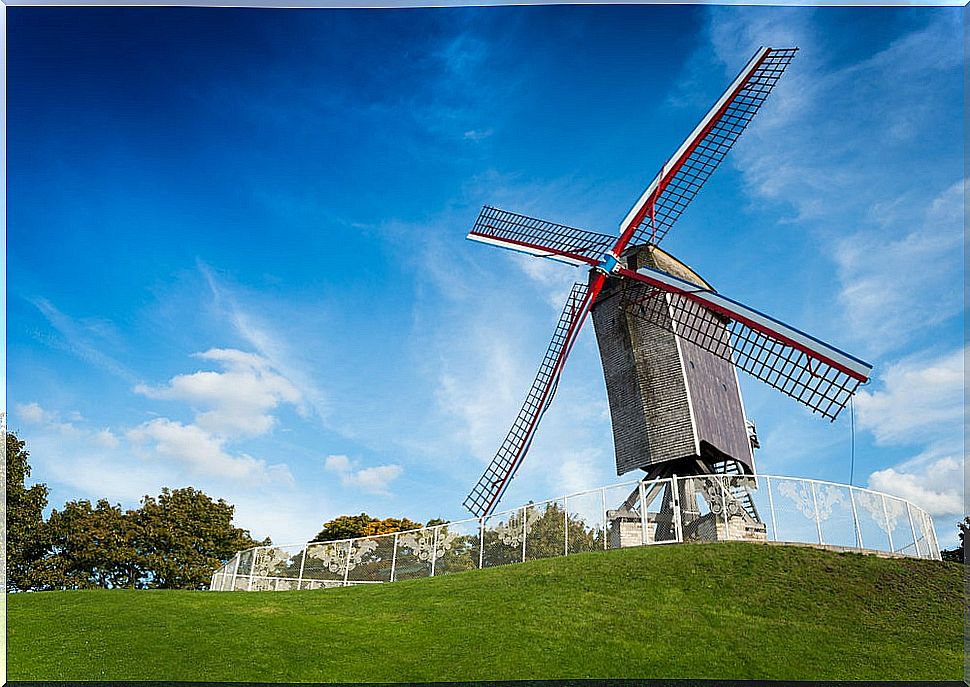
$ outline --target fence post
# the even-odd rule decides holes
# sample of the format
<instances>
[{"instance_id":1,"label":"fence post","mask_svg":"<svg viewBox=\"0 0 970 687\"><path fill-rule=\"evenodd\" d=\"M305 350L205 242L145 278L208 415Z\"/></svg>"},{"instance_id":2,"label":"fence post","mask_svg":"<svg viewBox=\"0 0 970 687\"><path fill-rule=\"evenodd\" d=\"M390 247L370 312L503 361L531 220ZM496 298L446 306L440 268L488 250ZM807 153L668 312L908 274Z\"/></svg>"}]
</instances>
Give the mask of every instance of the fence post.
<instances>
[{"instance_id":1,"label":"fence post","mask_svg":"<svg viewBox=\"0 0 970 687\"><path fill-rule=\"evenodd\" d=\"M604 518L603 523L604 526L603 531L604 535L603 539L604 543L604 551L608 549L608 521L606 509L605 487L600 489L601 497L602 513Z\"/></svg>"},{"instance_id":2,"label":"fence post","mask_svg":"<svg viewBox=\"0 0 970 687\"><path fill-rule=\"evenodd\" d=\"M389 580L391 582L395 582L396 560L396 556L398 545L399 532L395 532L393 538L392 557L392 561Z\"/></svg>"},{"instance_id":3,"label":"fence post","mask_svg":"<svg viewBox=\"0 0 970 687\"><path fill-rule=\"evenodd\" d=\"M299 571L298 582L298 590L302 590L302 583L306 560L309 543L305 543L303 548L300 567Z\"/></svg>"},{"instance_id":4,"label":"fence post","mask_svg":"<svg viewBox=\"0 0 970 687\"><path fill-rule=\"evenodd\" d=\"M772 526L773 541L779 541L778 535L773 497L770 480L770 476L765 476L766 484L766 488L768 492L769 507Z\"/></svg>"},{"instance_id":5,"label":"fence post","mask_svg":"<svg viewBox=\"0 0 970 687\"><path fill-rule=\"evenodd\" d=\"M889 544L890 552L894 553L895 551L892 538L892 527L890 523L888 515L888 511L886 505L885 495L881 495L881 498L886 528Z\"/></svg>"},{"instance_id":6,"label":"fence post","mask_svg":"<svg viewBox=\"0 0 970 687\"><path fill-rule=\"evenodd\" d=\"M677 542L684 543L684 537L680 498L678 481L678 477L674 474L670 479L674 519L675 537Z\"/></svg>"},{"instance_id":7,"label":"fence post","mask_svg":"<svg viewBox=\"0 0 970 687\"><path fill-rule=\"evenodd\" d=\"M638 483L641 523L641 545L647 545L647 520L646 507L645 488L642 480ZM656 485L656 479L652 484Z\"/></svg>"},{"instance_id":8,"label":"fence post","mask_svg":"<svg viewBox=\"0 0 970 687\"><path fill-rule=\"evenodd\" d=\"M254 547L253 551L253 555L251 561L250 572L247 591L252 591L254 576L258 554L259 547Z\"/></svg>"},{"instance_id":9,"label":"fence post","mask_svg":"<svg viewBox=\"0 0 970 687\"><path fill-rule=\"evenodd\" d=\"M479 563L479 569L483 568L484 547L485 529L485 518L484 516L480 518L480 540Z\"/></svg>"},{"instance_id":10,"label":"fence post","mask_svg":"<svg viewBox=\"0 0 970 687\"><path fill-rule=\"evenodd\" d=\"M917 542L916 532L911 510L910 505L908 501L906 501L907 511L913 537L913 543L915 551L916 556L920 558L919 546Z\"/></svg>"},{"instance_id":11,"label":"fence post","mask_svg":"<svg viewBox=\"0 0 970 687\"><path fill-rule=\"evenodd\" d=\"M724 538L725 541L730 540L728 512L727 492L723 475L717 476L721 488L723 517L725 529Z\"/></svg>"},{"instance_id":12,"label":"fence post","mask_svg":"<svg viewBox=\"0 0 970 687\"><path fill-rule=\"evenodd\" d=\"M526 527L527 516L528 506L524 506L522 509L522 560L523 564L526 559L526 538L527 534Z\"/></svg>"},{"instance_id":13,"label":"fence post","mask_svg":"<svg viewBox=\"0 0 970 687\"><path fill-rule=\"evenodd\" d=\"M434 529L433 540L433 545L431 551L431 563L430 576L434 577L435 571L435 567L437 555L437 548L439 531L441 526L439 526Z\"/></svg>"},{"instance_id":14,"label":"fence post","mask_svg":"<svg viewBox=\"0 0 970 687\"><path fill-rule=\"evenodd\" d=\"M241 556L241 552L237 552L235 557L233 570L231 580L230 587L230 591L235 591L235 581L238 571Z\"/></svg>"},{"instance_id":15,"label":"fence post","mask_svg":"<svg viewBox=\"0 0 970 687\"><path fill-rule=\"evenodd\" d=\"M569 525L568 516L568 497L564 497L564 556L568 556L569 550L569 542L568 529Z\"/></svg>"},{"instance_id":16,"label":"fence post","mask_svg":"<svg viewBox=\"0 0 970 687\"><path fill-rule=\"evenodd\" d=\"M820 522L820 514L818 506L815 484L815 481L810 481L811 490L813 502L813 506L817 530L818 542L820 545L824 545Z\"/></svg>"},{"instance_id":17,"label":"fence post","mask_svg":"<svg viewBox=\"0 0 970 687\"><path fill-rule=\"evenodd\" d=\"M934 523L929 515L924 510L920 509L923 514L924 522L924 527L927 527L931 541L931 558L935 560L942 560L942 555L939 547Z\"/></svg>"},{"instance_id":18,"label":"fence post","mask_svg":"<svg viewBox=\"0 0 970 687\"><path fill-rule=\"evenodd\" d=\"M349 574L351 559L353 540L348 540L347 545L347 556L345 568L345 572L343 582L343 587L348 585Z\"/></svg>"},{"instance_id":19,"label":"fence post","mask_svg":"<svg viewBox=\"0 0 970 687\"><path fill-rule=\"evenodd\" d=\"M849 489L850 501L855 529L857 548L862 549L864 548L864 542L862 537L860 524L858 519L857 510L854 498L854 489L850 484Z\"/></svg>"}]
</instances>

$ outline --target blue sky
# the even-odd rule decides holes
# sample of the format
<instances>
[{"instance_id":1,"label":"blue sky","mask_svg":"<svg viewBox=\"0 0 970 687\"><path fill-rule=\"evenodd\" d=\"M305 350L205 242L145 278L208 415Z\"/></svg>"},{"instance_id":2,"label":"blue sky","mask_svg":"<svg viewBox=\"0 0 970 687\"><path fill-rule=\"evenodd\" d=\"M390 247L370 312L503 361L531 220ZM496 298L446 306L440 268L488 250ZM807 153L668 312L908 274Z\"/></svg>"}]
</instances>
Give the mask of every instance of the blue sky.
<instances>
[{"instance_id":1,"label":"blue sky","mask_svg":"<svg viewBox=\"0 0 970 687\"><path fill-rule=\"evenodd\" d=\"M725 293L873 362L874 378L857 399L855 483L903 495L933 512L942 543L951 541L963 502L963 345L962 63L960 9L549 6L410 10L8 9L7 424L29 442L35 479L49 484L53 507L69 499L106 497L129 507L164 487L194 486L237 505L237 524L282 543L304 540L335 514L364 511L381 516L464 518L462 499L498 446L531 381L571 283L586 278L582 270L520 256L463 240L483 202L610 234L658 169L759 45L800 46L799 56L740 142L663 244ZM590 326L576 345L555 401L503 506L616 482L605 387ZM849 414L830 424L771 389L741 376L746 408L761 434L760 472L849 481Z\"/></svg>"}]
</instances>

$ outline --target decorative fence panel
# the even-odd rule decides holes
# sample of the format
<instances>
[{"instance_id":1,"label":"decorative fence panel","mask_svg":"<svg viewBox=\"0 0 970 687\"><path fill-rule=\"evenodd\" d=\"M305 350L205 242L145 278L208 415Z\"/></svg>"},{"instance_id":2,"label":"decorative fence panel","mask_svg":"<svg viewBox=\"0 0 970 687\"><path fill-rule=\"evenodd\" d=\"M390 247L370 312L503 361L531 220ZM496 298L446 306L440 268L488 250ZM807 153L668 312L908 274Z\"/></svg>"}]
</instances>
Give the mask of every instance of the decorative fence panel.
<instances>
[{"instance_id":1,"label":"decorative fence panel","mask_svg":"<svg viewBox=\"0 0 970 687\"><path fill-rule=\"evenodd\" d=\"M564 549L571 554L600 550L604 550L605 524L605 515L603 505L603 496L600 490L575 494L564 498L564 506L566 510L569 523L566 533L567 541L564 542Z\"/></svg>"},{"instance_id":2,"label":"decorative fence panel","mask_svg":"<svg viewBox=\"0 0 970 687\"><path fill-rule=\"evenodd\" d=\"M941 558L931 516L919 507L896 497L846 485L788 477L718 474L623 483L494 514L482 519L471 519L386 535L331 542L312 542L304 545L255 547L238 553L212 576L211 591L303 590L398 581L575 554L638 546L687 542L742 541L800 543L932 559Z\"/></svg>"},{"instance_id":3,"label":"decorative fence panel","mask_svg":"<svg viewBox=\"0 0 970 687\"><path fill-rule=\"evenodd\" d=\"M889 530L887 526L886 513L883 507L883 495L875 492L859 490L852 490L851 494L856 507L857 516L859 520L862 543L862 548L886 551L892 551L889 538Z\"/></svg>"},{"instance_id":4,"label":"decorative fence panel","mask_svg":"<svg viewBox=\"0 0 970 687\"><path fill-rule=\"evenodd\" d=\"M812 489L812 483L806 480L772 477L771 483L775 520L778 530L777 541L785 541L821 544L820 525L816 518L816 499Z\"/></svg>"},{"instance_id":5,"label":"decorative fence panel","mask_svg":"<svg viewBox=\"0 0 970 687\"><path fill-rule=\"evenodd\" d=\"M562 500L558 500L530 506L526 509L527 516L526 520L529 525L525 543L525 560L535 560L567 555L565 548L567 523L566 518L567 514Z\"/></svg>"},{"instance_id":6,"label":"decorative fence panel","mask_svg":"<svg viewBox=\"0 0 970 687\"><path fill-rule=\"evenodd\" d=\"M848 487L841 485L813 483L818 509L820 524L821 539L824 544L855 548L860 548L858 541L856 522L853 515Z\"/></svg>"}]
</instances>

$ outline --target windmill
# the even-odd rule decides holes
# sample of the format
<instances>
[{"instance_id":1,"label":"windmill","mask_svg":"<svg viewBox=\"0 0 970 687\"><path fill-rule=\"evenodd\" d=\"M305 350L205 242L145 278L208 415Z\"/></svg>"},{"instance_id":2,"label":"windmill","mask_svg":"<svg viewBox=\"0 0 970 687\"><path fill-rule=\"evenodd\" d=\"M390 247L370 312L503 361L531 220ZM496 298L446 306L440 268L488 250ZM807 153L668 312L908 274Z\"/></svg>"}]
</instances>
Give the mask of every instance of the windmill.
<instances>
[{"instance_id":1,"label":"windmill","mask_svg":"<svg viewBox=\"0 0 970 687\"><path fill-rule=\"evenodd\" d=\"M463 504L475 517L492 514L529 449L540 420L554 396L567 357L588 314L592 313L609 398L618 476L637 468L646 472L644 479L722 473L746 475L754 472L753 448L758 442L746 422L736 372L738 368L833 421L860 384L868 381L872 366L820 340L716 292L703 278L658 245L761 107L798 48L777 49L761 47L649 185L620 224L617 236L592 232L485 206L468 236L472 240L570 264L590 267L588 282L574 284L529 393L503 443ZM719 505L741 514L756 538L764 529L743 479ZM679 494L680 508L700 496L715 508L709 485L700 479L686 482L695 493ZM609 516L616 522L628 516L637 492ZM667 485L666 510L676 496Z\"/></svg>"}]
</instances>

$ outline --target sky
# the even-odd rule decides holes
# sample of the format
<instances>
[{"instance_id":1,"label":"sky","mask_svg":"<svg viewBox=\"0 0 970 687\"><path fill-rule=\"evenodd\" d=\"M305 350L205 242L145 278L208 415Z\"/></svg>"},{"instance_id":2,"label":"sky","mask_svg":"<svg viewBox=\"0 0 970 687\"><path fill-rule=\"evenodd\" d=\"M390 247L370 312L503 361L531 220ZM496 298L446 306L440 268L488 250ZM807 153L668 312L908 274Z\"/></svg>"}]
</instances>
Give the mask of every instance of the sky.
<instances>
[{"instance_id":1,"label":"sky","mask_svg":"<svg viewBox=\"0 0 970 687\"><path fill-rule=\"evenodd\" d=\"M165 487L193 486L235 505L236 524L280 544L305 541L337 514L463 519L462 500L500 444L528 389L572 282L586 280L585 271L467 241L465 237L483 203L610 234L659 169L760 45L801 49L755 121L662 244L724 293L873 363L873 379L854 400L854 448L849 411L831 423L741 373L745 407L760 435L758 471L863 485L910 499L933 514L941 545L952 545L963 509L963 62L960 8L772 8L681 6L566 6L361 10L7 8L7 425L28 443L33 481L48 484L52 508L71 500L104 498L128 508ZM605 388L591 325L577 341L552 407L501 506L511 507L617 482Z\"/></svg>"}]
</instances>

